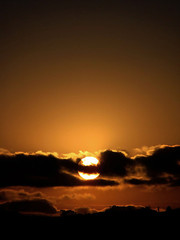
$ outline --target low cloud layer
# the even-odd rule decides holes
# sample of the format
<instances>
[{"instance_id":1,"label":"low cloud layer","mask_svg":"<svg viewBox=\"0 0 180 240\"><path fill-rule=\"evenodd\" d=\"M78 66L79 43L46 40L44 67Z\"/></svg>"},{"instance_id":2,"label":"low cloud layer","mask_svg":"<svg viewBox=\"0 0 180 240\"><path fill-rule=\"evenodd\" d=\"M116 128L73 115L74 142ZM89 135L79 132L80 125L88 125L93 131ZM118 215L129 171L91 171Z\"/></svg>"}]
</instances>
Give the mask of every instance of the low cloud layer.
<instances>
[{"instance_id":1,"label":"low cloud layer","mask_svg":"<svg viewBox=\"0 0 180 240\"><path fill-rule=\"evenodd\" d=\"M4 189L0 191L0 211L1 213L6 212L12 212L16 213L17 212L36 213L49 214L53 214L57 213L57 210L52 201L51 201L41 192L35 192L31 193L27 192L22 189L21 190L9 189Z\"/></svg>"},{"instance_id":2,"label":"low cloud layer","mask_svg":"<svg viewBox=\"0 0 180 240\"><path fill-rule=\"evenodd\" d=\"M36 213L53 214L57 213L57 210L50 201L49 201L45 199L37 198L35 199L23 200L11 201L4 203L0 204L0 212L2 213L3 211L14 212L21 212Z\"/></svg>"},{"instance_id":3,"label":"low cloud layer","mask_svg":"<svg viewBox=\"0 0 180 240\"><path fill-rule=\"evenodd\" d=\"M8 189L4 189L0 191L0 203L4 202L13 201L30 200L40 199L44 199L45 197L42 192L35 192L31 193L27 192L22 189L20 190Z\"/></svg>"},{"instance_id":4,"label":"low cloud layer","mask_svg":"<svg viewBox=\"0 0 180 240\"><path fill-rule=\"evenodd\" d=\"M50 154L44 154L39 152L35 154L19 153L11 154L7 151L0 154L0 187L19 186L47 187L56 186L117 186L118 184L143 185L166 185L170 187L180 185L180 146L159 146L154 148L154 150L148 151L147 149L147 154L143 152L143 155L138 155L134 157L129 157L125 152L108 150L101 152L98 157L100 161L99 165L96 169L93 167L82 166L78 164L79 159L64 159L60 158L56 155ZM94 180L84 181L78 175L78 171L83 171L89 173L97 171L100 173L100 177Z\"/></svg>"}]
</instances>

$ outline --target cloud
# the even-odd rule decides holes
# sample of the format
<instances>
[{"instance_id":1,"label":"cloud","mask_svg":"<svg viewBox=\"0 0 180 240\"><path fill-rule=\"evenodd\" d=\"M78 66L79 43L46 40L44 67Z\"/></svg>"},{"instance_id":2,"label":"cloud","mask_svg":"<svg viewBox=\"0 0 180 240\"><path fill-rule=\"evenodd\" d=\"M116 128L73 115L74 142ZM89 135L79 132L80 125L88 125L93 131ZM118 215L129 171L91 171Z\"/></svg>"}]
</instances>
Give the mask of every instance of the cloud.
<instances>
[{"instance_id":1,"label":"cloud","mask_svg":"<svg viewBox=\"0 0 180 240\"><path fill-rule=\"evenodd\" d=\"M144 157L137 157L136 160L137 164L139 164L145 167L147 171L148 176L152 177L156 177L161 175L164 173L166 173L171 174L175 176L179 176L180 172L180 167L179 163L180 159L180 146L171 147L169 146L165 146L167 147L157 149L154 151L152 155Z\"/></svg>"},{"instance_id":2,"label":"cloud","mask_svg":"<svg viewBox=\"0 0 180 240\"><path fill-rule=\"evenodd\" d=\"M23 190L24 189L20 190L6 189L0 191L0 202L16 201L21 200L28 200L41 199L46 197L40 192L37 192L29 193Z\"/></svg>"},{"instance_id":3,"label":"cloud","mask_svg":"<svg viewBox=\"0 0 180 240\"><path fill-rule=\"evenodd\" d=\"M51 202L46 199L41 199L35 198L37 199L25 200L20 200L12 201L1 204L0 205L0 212L7 212L5 211L12 212L25 212L36 213L34 212L49 214L54 214L58 212Z\"/></svg>"},{"instance_id":4,"label":"cloud","mask_svg":"<svg viewBox=\"0 0 180 240\"><path fill-rule=\"evenodd\" d=\"M81 208L76 208L75 211L76 214L80 214L84 215L89 214L97 213L97 210L91 208L85 207L79 207Z\"/></svg>"},{"instance_id":5,"label":"cloud","mask_svg":"<svg viewBox=\"0 0 180 240\"><path fill-rule=\"evenodd\" d=\"M138 185L159 185L176 186L180 186L180 146L176 145L172 146L164 145L157 145L159 146L145 147L143 148L143 152L139 150L138 155L132 157L128 157L124 152L107 150L100 154L100 161L101 163L99 169L101 176L115 177L120 178L124 181L125 184Z\"/></svg>"},{"instance_id":6,"label":"cloud","mask_svg":"<svg viewBox=\"0 0 180 240\"><path fill-rule=\"evenodd\" d=\"M62 186L109 186L109 185L113 186L118 184L116 181L107 179L97 179L89 181L85 181L80 179L77 174L78 170L83 170L83 167L76 162L71 159L62 159L50 154L49 155L41 154L30 154L17 153L13 154L0 154L0 187L17 186L30 186L39 187ZM90 172L95 170L91 169Z\"/></svg>"},{"instance_id":7,"label":"cloud","mask_svg":"<svg viewBox=\"0 0 180 240\"><path fill-rule=\"evenodd\" d=\"M136 170L139 166L139 168L143 169L144 173L144 177L140 179L136 178L133 177L125 180L126 183L129 183L135 185L160 185L165 184L169 186L180 186L180 146L169 146L163 145L158 148L154 148L154 151L152 151L150 156L149 152L147 156L138 156L134 158L134 163L132 168L131 166L131 173L132 175L134 169L134 174L136 174L135 168Z\"/></svg>"},{"instance_id":8,"label":"cloud","mask_svg":"<svg viewBox=\"0 0 180 240\"><path fill-rule=\"evenodd\" d=\"M17 213L21 212L30 213L52 214L59 213L57 209L54 205L54 198L46 196L46 195L41 192L27 192L23 189L4 189L0 191L0 213Z\"/></svg>"},{"instance_id":9,"label":"cloud","mask_svg":"<svg viewBox=\"0 0 180 240\"><path fill-rule=\"evenodd\" d=\"M0 148L0 153L1 155L5 154L6 155L11 154L10 151L4 148Z\"/></svg>"},{"instance_id":10,"label":"cloud","mask_svg":"<svg viewBox=\"0 0 180 240\"><path fill-rule=\"evenodd\" d=\"M129 165L132 165L132 160L126 156L123 152L119 151L120 152L115 151L107 150L100 154L100 164L99 171L101 175L106 176L114 176L123 177L127 175L127 170Z\"/></svg>"},{"instance_id":11,"label":"cloud","mask_svg":"<svg viewBox=\"0 0 180 240\"><path fill-rule=\"evenodd\" d=\"M95 200L96 196L95 198L95 195L88 193L81 194L79 193L74 193L70 194L64 194L57 199L60 200L67 200L65 201L74 200Z\"/></svg>"},{"instance_id":12,"label":"cloud","mask_svg":"<svg viewBox=\"0 0 180 240\"><path fill-rule=\"evenodd\" d=\"M172 182L172 180L164 177L156 177L158 178L153 178L149 180L135 178L127 179L126 178L125 182L133 185L160 185L167 184Z\"/></svg>"},{"instance_id":13,"label":"cloud","mask_svg":"<svg viewBox=\"0 0 180 240\"><path fill-rule=\"evenodd\" d=\"M180 186L180 146L176 145L174 146L160 145L144 149L144 153L139 156L139 154L133 157L129 157L124 151L106 150L99 153L100 164L96 167L83 166L78 164L79 158L75 159L69 158L60 158L55 154L38 152L30 154L26 153L15 153L13 154L3 150L3 154L0 154L0 187L17 186L49 187L54 186L116 186L123 183L133 185L145 185L143 186L155 185ZM78 171L83 171L88 173L99 172L100 174L100 178L86 181L81 179L78 175Z\"/></svg>"}]
</instances>

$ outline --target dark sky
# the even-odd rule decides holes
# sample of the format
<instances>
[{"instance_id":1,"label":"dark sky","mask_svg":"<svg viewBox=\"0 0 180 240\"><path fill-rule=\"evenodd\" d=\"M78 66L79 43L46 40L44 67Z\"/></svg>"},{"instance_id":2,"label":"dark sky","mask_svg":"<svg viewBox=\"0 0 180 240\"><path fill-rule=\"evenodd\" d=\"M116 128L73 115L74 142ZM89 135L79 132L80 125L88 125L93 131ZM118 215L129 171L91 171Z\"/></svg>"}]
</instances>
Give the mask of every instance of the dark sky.
<instances>
[{"instance_id":1,"label":"dark sky","mask_svg":"<svg viewBox=\"0 0 180 240\"><path fill-rule=\"evenodd\" d=\"M131 149L137 147L161 144L179 144L179 61L179 39L180 10L179 1L49 1L29 1L7 0L0 3L1 32L0 45L1 70L0 75L1 80L0 95L1 112L0 125L0 147L15 151L55 151L59 153L76 152L80 150L95 151L101 149Z\"/></svg>"}]
</instances>

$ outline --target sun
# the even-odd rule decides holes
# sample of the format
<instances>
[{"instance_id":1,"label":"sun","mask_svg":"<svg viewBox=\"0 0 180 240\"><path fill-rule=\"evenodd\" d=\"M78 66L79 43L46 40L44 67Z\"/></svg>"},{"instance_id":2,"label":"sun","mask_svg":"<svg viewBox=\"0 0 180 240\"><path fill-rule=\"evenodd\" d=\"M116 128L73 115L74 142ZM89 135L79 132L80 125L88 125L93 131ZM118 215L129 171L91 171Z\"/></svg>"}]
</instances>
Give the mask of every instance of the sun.
<instances>
[{"instance_id":1,"label":"sun","mask_svg":"<svg viewBox=\"0 0 180 240\"><path fill-rule=\"evenodd\" d=\"M97 166L99 164L99 160L94 157L86 157L82 159L81 160L79 164L85 166ZM100 174L98 172L92 173L87 173L80 171L78 171L78 174L85 180L91 180L97 178Z\"/></svg>"}]
</instances>

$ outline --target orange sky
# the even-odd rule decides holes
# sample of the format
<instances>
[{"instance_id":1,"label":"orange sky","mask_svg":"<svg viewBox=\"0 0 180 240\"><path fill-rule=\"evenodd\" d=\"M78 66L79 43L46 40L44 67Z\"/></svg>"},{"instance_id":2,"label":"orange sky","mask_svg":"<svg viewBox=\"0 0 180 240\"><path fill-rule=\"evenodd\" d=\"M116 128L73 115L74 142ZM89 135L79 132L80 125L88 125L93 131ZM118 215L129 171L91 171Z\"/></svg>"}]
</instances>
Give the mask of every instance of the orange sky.
<instances>
[{"instance_id":1,"label":"orange sky","mask_svg":"<svg viewBox=\"0 0 180 240\"><path fill-rule=\"evenodd\" d=\"M65 209L74 209L84 207L100 210L107 207L114 205L122 205L149 206L153 208L157 209L157 207L164 209L168 206L175 208L179 207L180 198L179 194L177 194L179 190L176 188L156 187L151 187L147 188L142 186L138 187L124 186L125 187L119 186L121 187L76 187L72 188L62 187L40 188L41 189L26 187L12 187L7 190L15 192L15 196L19 194L17 193L32 194L36 195L40 198L46 199L52 203L58 210ZM22 196L18 198L14 198L13 200L17 200L24 199ZM11 196L12 199L12 193Z\"/></svg>"},{"instance_id":2,"label":"orange sky","mask_svg":"<svg viewBox=\"0 0 180 240\"><path fill-rule=\"evenodd\" d=\"M134 154L136 148L149 147L161 144L173 145L180 143L180 118L179 111L180 107L179 94L180 85L179 76L180 72L179 63L179 42L180 38L179 29L179 8L178 1L166 3L160 0L144 1L45 1L21 1L15 0L2 2L0 18L2 23L0 45L1 70L0 103L1 114L0 121L0 147L14 153L19 151L32 153L39 150L45 152L56 152L60 155L85 151L93 152L106 149L123 150ZM58 208L80 205L97 206L105 206L115 204L137 204L157 206L160 200L165 199L163 205L179 206L179 199L175 199L177 189L161 189L152 191L146 188L128 186L122 189L106 187L104 190L93 187L83 188L48 188L39 190L55 203Z\"/></svg>"},{"instance_id":3,"label":"orange sky","mask_svg":"<svg viewBox=\"0 0 180 240\"><path fill-rule=\"evenodd\" d=\"M106 148L131 149L145 145L150 146L158 144L175 144L179 142L179 28L178 20L179 13L175 5L152 1L152 3L143 3L139 5L134 3L91 3L43 3L43 7L38 3L27 3L3 4L4 10L1 17L3 22L1 41L1 56L2 60L0 98L1 114L0 124L1 128L0 143L1 147L16 151L34 151L38 150L49 151L55 151L59 153L77 152L81 150L93 151Z\"/></svg>"}]
</instances>

